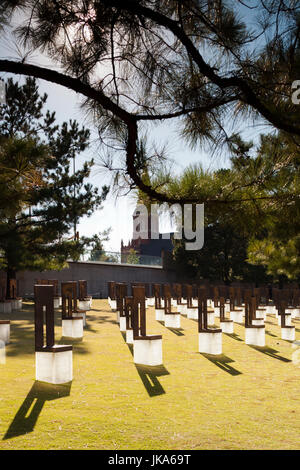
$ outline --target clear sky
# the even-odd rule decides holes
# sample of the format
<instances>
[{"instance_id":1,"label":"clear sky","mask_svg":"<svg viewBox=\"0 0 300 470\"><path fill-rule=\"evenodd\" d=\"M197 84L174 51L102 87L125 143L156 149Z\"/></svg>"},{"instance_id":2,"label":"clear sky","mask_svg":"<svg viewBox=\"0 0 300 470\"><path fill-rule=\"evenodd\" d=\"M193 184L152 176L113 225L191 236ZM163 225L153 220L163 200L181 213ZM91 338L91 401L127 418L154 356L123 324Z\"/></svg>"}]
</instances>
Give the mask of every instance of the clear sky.
<instances>
[{"instance_id":1,"label":"clear sky","mask_svg":"<svg viewBox=\"0 0 300 470\"><path fill-rule=\"evenodd\" d=\"M88 236L102 231L108 227L112 228L110 240L104 244L106 249L112 251L120 251L121 238L126 242L131 238L132 230L132 215L135 205L134 194L117 199L110 193L103 205L103 209L94 213L92 217L81 219L79 226L80 235ZM176 126L167 122L160 125L151 133L151 137L162 143L168 142L171 157L174 162L174 171L179 171L190 163L201 162L204 167L213 169L229 165L227 158L211 157L203 151L193 151L179 138ZM80 96L60 86L39 80L40 93L48 93L47 106L51 111L55 111L59 122L71 119L75 119L93 131L93 124L87 121L84 113L80 108ZM86 159L93 157L96 162L90 177L90 182L99 187L110 183L111 175L100 171L100 158L96 145L91 145L89 149L80 156L77 164ZM19 58L16 47L12 42L10 37L6 35L5 38L0 38L1 57L11 59ZM40 65L46 65L46 60L36 53L28 62ZM168 232L169 228L166 223L161 229ZM1 73L1 78L7 78L8 74ZM22 79L22 77L14 76L13 79Z\"/></svg>"}]
</instances>

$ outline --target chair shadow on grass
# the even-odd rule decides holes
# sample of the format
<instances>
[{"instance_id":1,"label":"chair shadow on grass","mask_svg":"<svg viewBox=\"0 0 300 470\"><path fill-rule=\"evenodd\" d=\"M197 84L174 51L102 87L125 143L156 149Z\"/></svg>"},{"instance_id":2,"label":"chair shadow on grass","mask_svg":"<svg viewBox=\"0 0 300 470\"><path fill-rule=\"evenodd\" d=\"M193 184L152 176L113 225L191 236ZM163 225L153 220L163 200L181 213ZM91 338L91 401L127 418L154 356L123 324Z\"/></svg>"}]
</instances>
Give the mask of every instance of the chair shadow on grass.
<instances>
[{"instance_id":1,"label":"chair shadow on grass","mask_svg":"<svg viewBox=\"0 0 300 470\"><path fill-rule=\"evenodd\" d=\"M243 340L235 333L223 333L227 336L231 338L237 340L235 341L243 342Z\"/></svg>"},{"instance_id":2,"label":"chair shadow on grass","mask_svg":"<svg viewBox=\"0 0 300 470\"><path fill-rule=\"evenodd\" d=\"M265 334L269 336L277 338L276 337L278 336L274 334L267 330L265 330Z\"/></svg>"},{"instance_id":3,"label":"chair shadow on grass","mask_svg":"<svg viewBox=\"0 0 300 470\"><path fill-rule=\"evenodd\" d=\"M108 310L100 309L96 309L92 308L92 309L87 311L87 315L86 315L88 323L104 324L102 323L108 324L106 323L117 324L119 323L109 314L116 314L116 312L109 312ZM103 314L101 315L93 315L93 312L100 312Z\"/></svg>"},{"instance_id":4,"label":"chair shadow on grass","mask_svg":"<svg viewBox=\"0 0 300 470\"><path fill-rule=\"evenodd\" d=\"M148 393L150 397L158 396L166 393L164 389L158 379L158 377L164 376L169 374L168 370L162 365L158 366L147 366L143 365L135 364L135 366L143 384Z\"/></svg>"},{"instance_id":5,"label":"chair shadow on grass","mask_svg":"<svg viewBox=\"0 0 300 470\"><path fill-rule=\"evenodd\" d=\"M42 382L35 381L32 387L18 411L2 440L6 440L29 433L33 431L46 401L50 401L69 396L70 394L72 382L60 385L54 385Z\"/></svg>"},{"instance_id":6,"label":"chair shadow on grass","mask_svg":"<svg viewBox=\"0 0 300 470\"><path fill-rule=\"evenodd\" d=\"M73 346L73 352L77 351L76 352L76 354L89 354L89 349L86 342L84 340L84 336L81 338L74 338L63 336L60 337L60 338L56 340L56 344L61 345L68 345Z\"/></svg>"},{"instance_id":7,"label":"chair shadow on grass","mask_svg":"<svg viewBox=\"0 0 300 470\"><path fill-rule=\"evenodd\" d=\"M183 328L178 328L166 327L163 321L158 321L158 323L159 323L165 328L178 336L184 336L184 333L181 331L184 331Z\"/></svg>"},{"instance_id":8,"label":"chair shadow on grass","mask_svg":"<svg viewBox=\"0 0 300 470\"><path fill-rule=\"evenodd\" d=\"M158 377L170 374L166 368L162 365L158 366L149 366L137 364L134 364L140 377L143 384L150 397L157 396L161 395L166 393L164 389L160 383ZM126 343L130 352L133 357L133 344ZM125 342L126 340L126 335L124 332L120 332Z\"/></svg>"},{"instance_id":9,"label":"chair shadow on grass","mask_svg":"<svg viewBox=\"0 0 300 470\"><path fill-rule=\"evenodd\" d=\"M234 360L230 358L223 354L218 355L214 355L205 353L200 353L201 355L213 363L219 368L233 376L241 375L243 373L241 372L230 365L228 364L235 362Z\"/></svg>"},{"instance_id":10,"label":"chair shadow on grass","mask_svg":"<svg viewBox=\"0 0 300 470\"><path fill-rule=\"evenodd\" d=\"M278 351L274 349L267 346L261 347L262 346L248 345L250 347L255 350L267 355L275 359L279 360L283 362L292 362L291 360L277 354L278 352Z\"/></svg>"}]
</instances>

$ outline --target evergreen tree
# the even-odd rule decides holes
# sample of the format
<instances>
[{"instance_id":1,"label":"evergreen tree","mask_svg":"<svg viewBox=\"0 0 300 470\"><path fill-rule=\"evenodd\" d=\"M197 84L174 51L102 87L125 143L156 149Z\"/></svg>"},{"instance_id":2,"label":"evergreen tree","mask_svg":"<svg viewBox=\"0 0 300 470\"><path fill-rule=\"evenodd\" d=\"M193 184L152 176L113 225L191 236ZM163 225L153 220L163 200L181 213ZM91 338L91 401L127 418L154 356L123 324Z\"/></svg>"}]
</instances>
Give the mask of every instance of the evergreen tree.
<instances>
[{"instance_id":1,"label":"evergreen tree","mask_svg":"<svg viewBox=\"0 0 300 470\"><path fill-rule=\"evenodd\" d=\"M77 260L91 240L87 238L79 239L73 229L83 215L91 215L95 209L99 208L108 191L107 187L102 187L102 195L89 183L84 182L89 177L94 160L84 162L81 168L72 172L73 159L89 146L89 130L80 127L76 121L65 122L61 125L56 125L55 114L43 109L47 99L46 95L40 97L35 79L27 78L25 84L20 85L9 79L6 88L6 104L0 107L0 189L2 189L0 199L0 257L1 267L7 271L8 279L15 276L17 271L28 270L62 269L68 259Z\"/></svg>"}]
</instances>

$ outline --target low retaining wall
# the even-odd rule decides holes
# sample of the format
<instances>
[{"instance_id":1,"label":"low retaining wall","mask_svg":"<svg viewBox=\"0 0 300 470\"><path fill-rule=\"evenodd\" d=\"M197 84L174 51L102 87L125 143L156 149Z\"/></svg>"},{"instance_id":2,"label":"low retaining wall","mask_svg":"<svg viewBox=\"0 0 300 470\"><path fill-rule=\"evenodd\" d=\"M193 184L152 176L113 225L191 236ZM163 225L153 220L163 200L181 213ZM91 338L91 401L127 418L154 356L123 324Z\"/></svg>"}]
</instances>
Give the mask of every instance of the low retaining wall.
<instances>
[{"instance_id":1,"label":"low retaining wall","mask_svg":"<svg viewBox=\"0 0 300 470\"><path fill-rule=\"evenodd\" d=\"M130 283L132 282L159 283L176 282L176 276L174 271L170 271L160 267L155 267L136 265L119 264L99 262L69 262L69 267L60 271L52 271L36 272L26 271L17 273L18 291L18 295L22 297L33 297L33 287L37 279L57 279L60 281L70 281L87 280L88 286L88 293L98 298L106 298L108 294L107 287L107 281L113 281Z\"/></svg>"}]
</instances>

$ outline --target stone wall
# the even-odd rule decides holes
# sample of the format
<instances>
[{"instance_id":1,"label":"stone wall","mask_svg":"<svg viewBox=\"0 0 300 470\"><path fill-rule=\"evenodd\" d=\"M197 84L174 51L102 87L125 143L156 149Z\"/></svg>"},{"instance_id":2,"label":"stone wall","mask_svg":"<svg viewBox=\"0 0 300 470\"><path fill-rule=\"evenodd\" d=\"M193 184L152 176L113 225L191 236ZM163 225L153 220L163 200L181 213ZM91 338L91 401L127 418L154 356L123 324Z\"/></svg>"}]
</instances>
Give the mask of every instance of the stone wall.
<instances>
[{"instance_id":1,"label":"stone wall","mask_svg":"<svg viewBox=\"0 0 300 470\"><path fill-rule=\"evenodd\" d=\"M95 297L102 298L107 297L107 281L113 281L130 283L132 282L159 283L174 282L176 279L175 273L171 270L167 270L161 267L153 267L134 265L118 264L99 262L70 262L68 268L58 271L33 272L29 271L20 272L17 274L18 290L18 295L22 297L33 296L33 286L37 279L57 279L60 281L87 280L88 284L88 293Z\"/></svg>"}]
</instances>

